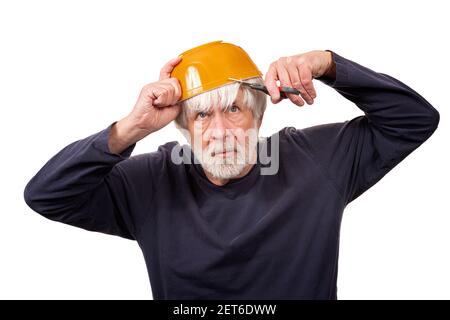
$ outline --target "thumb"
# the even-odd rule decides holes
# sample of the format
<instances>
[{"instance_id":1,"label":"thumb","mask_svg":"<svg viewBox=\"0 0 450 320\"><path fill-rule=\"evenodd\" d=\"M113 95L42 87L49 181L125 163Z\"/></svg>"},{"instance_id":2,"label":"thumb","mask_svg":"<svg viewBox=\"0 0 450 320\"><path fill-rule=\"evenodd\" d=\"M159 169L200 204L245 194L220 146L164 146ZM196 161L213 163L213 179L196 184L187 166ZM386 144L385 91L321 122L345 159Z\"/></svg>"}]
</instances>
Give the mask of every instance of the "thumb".
<instances>
[{"instance_id":1,"label":"thumb","mask_svg":"<svg viewBox=\"0 0 450 320\"><path fill-rule=\"evenodd\" d=\"M174 67L183 59L179 56L173 59L172 59L166 63L163 67L160 72L159 80L169 79L174 68Z\"/></svg>"}]
</instances>

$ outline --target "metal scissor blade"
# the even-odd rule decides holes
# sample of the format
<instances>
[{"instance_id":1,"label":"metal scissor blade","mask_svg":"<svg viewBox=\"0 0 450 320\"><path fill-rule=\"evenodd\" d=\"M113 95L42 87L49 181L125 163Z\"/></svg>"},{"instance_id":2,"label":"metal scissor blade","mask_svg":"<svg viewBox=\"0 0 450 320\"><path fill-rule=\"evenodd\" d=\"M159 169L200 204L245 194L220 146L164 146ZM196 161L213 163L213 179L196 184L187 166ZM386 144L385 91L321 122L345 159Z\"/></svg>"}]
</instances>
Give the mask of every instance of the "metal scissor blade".
<instances>
[{"instance_id":1,"label":"metal scissor blade","mask_svg":"<svg viewBox=\"0 0 450 320\"><path fill-rule=\"evenodd\" d=\"M262 91L269 95L269 93L266 87L267 86L265 86L261 84L246 82L246 81L233 78L229 78L227 79L232 80L243 84L244 85L251 87L253 89L257 90Z\"/></svg>"},{"instance_id":2,"label":"metal scissor blade","mask_svg":"<svg viewBox=\"0 0 450 320\"><path fill-rule=\"evenodd\" d=\"M242 80L237 79L229 77L228 80L236 81L242 83L248 83Z\"/></svg>"},{"instance_id":3,"label":"metal scissor blade","mask_svg":"<svg viewBox=\"0 0 450 320\"><path fill-rule=\"evenodd\" d=\"M270 95L267 89L264 85L247 82L246 81L233 78L227 78L230 80L239 82L252 88L258 90L262 91L269 95ZM282 99L287 98L286 92L287 93L299 95L300 91L294 88L282 86L283 87L279 87L280 93L280 95Z\"/></svg>"}]
</instances>

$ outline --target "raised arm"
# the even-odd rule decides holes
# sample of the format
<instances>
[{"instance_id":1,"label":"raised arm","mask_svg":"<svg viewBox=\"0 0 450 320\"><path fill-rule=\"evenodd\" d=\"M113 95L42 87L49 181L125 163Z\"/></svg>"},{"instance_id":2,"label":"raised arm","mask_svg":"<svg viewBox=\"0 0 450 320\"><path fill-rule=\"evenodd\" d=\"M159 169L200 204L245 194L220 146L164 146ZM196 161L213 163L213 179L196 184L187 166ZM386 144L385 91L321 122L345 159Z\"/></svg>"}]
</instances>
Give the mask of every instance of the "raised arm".
<instances>
[{"instance_id":1,"label":"raised arm","mask_svg":"<svg viewBox=\"0 0 450 320\"><path fill-rule=\"evenodd\" d=\"M420 95L412 89L398 80L386 74L377 72L344 58L331 51L335 65L336 79L323 76L316 78L334 89L347 99L353 102L363 111L365 115L343 122L320 125L299 130L292 128L288 131L293 139L309 149L313 158L323 169L325 173L333 182L347 204L373 185L408 155L430 137L437 127L439 122L439 112Z\"/></svg>"},{"instance_id":2,"label":"raised arm","mask_svg":"<svg viewBox=\"0 0 450 320\"><path fill-rule=\"evenodd\" d=\"M128 116L97 133L68 145L49 160L29 182L24 191L25 201L33 210L50 219L94 231L117 235L129 239L136 239L143 220L143 212L151 214L151 201L160 173L157 169L161 159L161 152L156 152L143 156L129 157L137 141L165 126L177 116L180 107L175 105L181 94L178 81L169 77L170 71L179 61L179 57L168 62L161 71L160 81L144 86L132 111Z\"/></svg>"}]
</instances>

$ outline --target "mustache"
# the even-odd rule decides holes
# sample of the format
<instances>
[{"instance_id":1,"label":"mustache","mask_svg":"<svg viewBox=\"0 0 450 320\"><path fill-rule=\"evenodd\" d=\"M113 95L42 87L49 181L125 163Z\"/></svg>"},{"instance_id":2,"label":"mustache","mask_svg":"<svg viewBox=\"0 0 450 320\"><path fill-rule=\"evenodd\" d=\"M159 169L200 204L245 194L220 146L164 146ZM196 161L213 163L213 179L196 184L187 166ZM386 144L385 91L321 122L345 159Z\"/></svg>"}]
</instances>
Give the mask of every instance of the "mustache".
<instances>
[{"instance_id":1,"label":"mustache","mask_svg":"<svg viewBox=\"0 0 450 320\"><path fill-rule=\"evenodd\" d=\"M226 142L228 143L221 142L210 144L207 149L206 152L209 156L215 156L216 154L228 152L235 152L240 153L242 149L242 147L238 144L240 143L235 142L231 141L233 142Z\"/></svg>"}]
</instances>

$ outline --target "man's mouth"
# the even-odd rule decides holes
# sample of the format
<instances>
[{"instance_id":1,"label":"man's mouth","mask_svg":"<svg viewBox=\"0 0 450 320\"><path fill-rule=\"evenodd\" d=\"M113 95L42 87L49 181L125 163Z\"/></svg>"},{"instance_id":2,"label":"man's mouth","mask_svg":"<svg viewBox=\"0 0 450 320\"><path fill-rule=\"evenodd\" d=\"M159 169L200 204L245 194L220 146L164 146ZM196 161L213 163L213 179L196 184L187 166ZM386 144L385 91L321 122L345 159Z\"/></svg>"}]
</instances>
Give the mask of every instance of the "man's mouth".
<instances>
[{"instance_id":1,"label":"man's mouth","mask_svg":"<svg viewBox=\"0 0 450 320\"><path fill-rule=\"evenodd\" d=\"M213 152L212 154L213 158L215 156L223 157L227 157L232 155L236 153L236 150L223 150L225 151L217 152Z\"/></svg>"}]
</instances>

